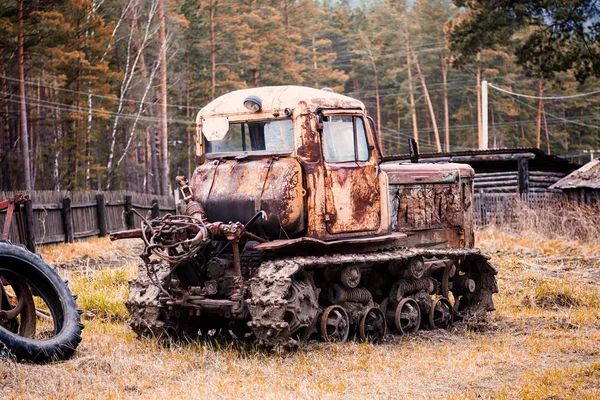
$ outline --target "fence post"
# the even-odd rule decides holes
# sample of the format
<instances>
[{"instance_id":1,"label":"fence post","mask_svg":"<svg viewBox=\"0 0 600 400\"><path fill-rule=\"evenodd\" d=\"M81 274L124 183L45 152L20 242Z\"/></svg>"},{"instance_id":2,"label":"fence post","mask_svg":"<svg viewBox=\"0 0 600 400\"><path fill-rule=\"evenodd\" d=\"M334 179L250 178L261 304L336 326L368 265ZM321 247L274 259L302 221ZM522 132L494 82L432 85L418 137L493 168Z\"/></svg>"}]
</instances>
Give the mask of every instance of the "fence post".
<instances>
[{"instance_id":1,"label":"fence post","mask_svg":"<svg viewBox=\"0 0 600 400\"><path fill-rule=\"evenodd\" d=\"M97 207L96 209L97 213L97 220L99 232L99 236L104 238L107 234L106 207L105 199L104 194L100 193L96 195Z\"/></svg>"},{"instance_id":2,"label":"fence post","mask_svg":"<svg viewBox=\"0 0 600 400\"><path fill-rule=\"evenodd\" d=\"M132 212L130 211L133 209L132 200L132 196L130 195L126 195L125 198L125 218L126 228L129 229L133 229L134 227L134 217Z\"/></svg>"},{"instance_id":3,"label":"fence post","mask_svg":"<svg viewBox=\"0 0 600 400\"><path fill-rule=\"evenodd\" d=\"M152 208L151 215L152 213L152 218L158 218L159 216L159 205L158 198L157 200L156 198L152 200Z\"/></svg>"},{"instance_id":4,"label":"fence post","mask_svg":"<svg viewBox=\"0 0 600 400\"><path fill-rule=\"evenodd\" d=\"M34 217L32 201L30 198L25 204L24 210L25 212L25 217L26 245L30 252L35 252L35 240Z\"/></svg>"},{"instance_id":5,"label":"fence post","mask_svg":"<svg viewBox=\"0 0 600 400\"><path fill-rule=\"evenodd\" d=\"M70 197L64 197L63 200L63 219L65 234L65 242L72 243L74 239L73 224L72 216L71 201Z\"/></svg>"},{"instance_id":6,"label":"fence post","mask_svg":"<svg viewBox=\"0 0 600 400\"><path fill-rule=\"evenodd\" d=\"M528 159L524 157L518 159L518 178L519 194L523 197L527 198L529 190L529 172Z\"/></svg>"}]
</instances>

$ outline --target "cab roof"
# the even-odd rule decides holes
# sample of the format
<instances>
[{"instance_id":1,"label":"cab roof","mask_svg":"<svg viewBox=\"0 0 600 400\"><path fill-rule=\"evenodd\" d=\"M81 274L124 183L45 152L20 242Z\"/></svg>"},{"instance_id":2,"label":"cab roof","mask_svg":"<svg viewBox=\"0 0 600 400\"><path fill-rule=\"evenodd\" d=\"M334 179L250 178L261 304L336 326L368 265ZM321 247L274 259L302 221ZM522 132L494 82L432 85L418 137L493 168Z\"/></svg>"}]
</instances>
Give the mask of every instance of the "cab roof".
<instances>
[{"instance_id":1,"label":"cab roof","mask_svg":"<svg viewBox=\"0 0 600 400\"><path fill-rule=\"evenodd\" d=\"M298 86L272 86L238 90L228 93L217 98L202 108L198 114L198 118L210 116L222 116L236 114L255 114L244 107L243 102L249 96L256 96L261 99L262 105L261 114L283 113L286 108L293 110L301 106L305 111L313 112L320 108L330 108L359 109L364 110L364 104L360 101L350 97L320 89Z\"/></svg>"}]
</instances>

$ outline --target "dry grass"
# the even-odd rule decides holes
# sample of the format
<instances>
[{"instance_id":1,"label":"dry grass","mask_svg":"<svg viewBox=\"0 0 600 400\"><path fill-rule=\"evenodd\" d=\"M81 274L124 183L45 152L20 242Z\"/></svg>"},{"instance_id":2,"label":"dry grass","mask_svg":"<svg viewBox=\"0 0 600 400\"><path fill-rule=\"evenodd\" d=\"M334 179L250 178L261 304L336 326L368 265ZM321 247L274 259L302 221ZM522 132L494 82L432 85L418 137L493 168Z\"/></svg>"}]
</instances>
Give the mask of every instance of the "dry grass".
<instances>
[{"instance_id":1,"label":"dry grass","mask_svg":"<svg viewBox=\"0 0 600 400\"><path fill-rule=\"evenodd\" d=\"M513 202L507 202L504 206L499 208L496 214L488 217L495 224L502 227L503 231L512 233L516 235L531 234L538 236L542 235L545 239L575 239L590 243L600 243L600 203L594 206L580 205L575 205L564 199L557 198L550 204L538 204L515 198Z\"/></svg>"},{"instance_id":2,"label":"dry grass","mask_svg":"<svg viewBox=\"0 0 600 400\"><path fill-rule=\"evenodd\" d=\"M450 332L443 331L425 332L403 338L393 345L347 344L315 344L297 352L271 354L253 349L206 342L172 343L164 346L155 340L137 340L123 320L125 315L119 305L126 295L126 281L133 271L133 263L124 269L79 272L68 270L72 284L80 296L79 303L89 314L82 344L72 360L40 366L0 361L0 398L192 398L209 397L238 398L245 396L277 399L286 398L477 398L600 398L600 283L600 245L567 240L555 240L549 243L540 235L518 234L489 230L478 234L478 244L491 254L500 272L498 277L500 292L496 297L497 310L491 316L486 331L475 332L459 327Z\"/></svg>"}]
</instances>

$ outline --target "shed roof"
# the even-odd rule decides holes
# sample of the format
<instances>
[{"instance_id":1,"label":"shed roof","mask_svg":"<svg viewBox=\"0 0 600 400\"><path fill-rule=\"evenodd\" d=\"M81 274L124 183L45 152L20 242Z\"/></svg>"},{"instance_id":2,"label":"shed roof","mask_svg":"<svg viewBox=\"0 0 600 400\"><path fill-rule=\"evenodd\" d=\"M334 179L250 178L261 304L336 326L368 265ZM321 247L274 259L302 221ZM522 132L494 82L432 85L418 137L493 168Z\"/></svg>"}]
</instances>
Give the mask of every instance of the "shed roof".
<instances>
[{"instance_id":1,"label":"shed roof","mask_svg":"<svg viewBox=\"0 0 600 400\"><path fill-rule=\"evenodd\" d=\"M300 86L271 86L237 90L223 95L212 101L200 110L198 117L223 115L252 113L244 107L243 103L246 98L251 95L259 97L262 103L262 113L268 113L281 112L286 108L294 109L303 103L309 110L314 111L319 108L355 108L364 110L364 104L360 101L350 97L324 90Z\"/></svg>"},{"instance_id":2,"label":"shed roof","mask_svg":"<svg viewBox=\"0 0 600 400\"><path fill-rule=\"evenodd\" d=\"M562 179L551 186L550 189L572 189L583 188L600 189L600 160L596 159L591 161L580 168Z\"/></svg>"}]
</instances>

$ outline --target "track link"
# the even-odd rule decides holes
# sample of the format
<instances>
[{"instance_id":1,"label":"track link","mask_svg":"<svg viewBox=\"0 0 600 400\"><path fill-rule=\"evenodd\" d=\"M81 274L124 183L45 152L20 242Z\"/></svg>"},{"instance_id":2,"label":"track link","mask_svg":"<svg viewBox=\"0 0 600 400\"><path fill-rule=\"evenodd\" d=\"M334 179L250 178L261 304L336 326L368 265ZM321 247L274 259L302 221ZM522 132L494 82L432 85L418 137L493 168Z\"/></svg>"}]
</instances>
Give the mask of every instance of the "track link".
<instances>
[{"instance_id":1,"label":"track link","mask_svg":"<svg viewBox=\"0 0 600 400\"><path fill-rule=\"evenodd\" d=\"M165 334L170 327L164 314L165 310L161 305L159 301L160 289L155 283L157 279L162 285L170 273L169 265L165 263L151 266L155 273L150 276L148 268L143 264L138 266L138 271L135 278L129 281L129 296L125 303L130 315L129 323L132 329L138 336L153 337L159 337Z\"/></svg>"},{"instance_id":2,"label":"track link","mask_svg":"<svg viewBox=\"0 0 600 400\"><path fill-rule=\"evenodd\" d=\"M481 253L479 249L443 249L398 248L368 253L338 254L323 256L314 256L283 258L262 263L256 276L249 281L249 288L250 298L245 300L251 315L251 320L248 324L252 330L258 345L270 347L296 345L296 341L290 337L289 324L285 320L288 303L286 299L295 276L299 271L349 264L386 263L392 261L402 261L418 256L430 258L459 257L470 259L475 273L479 276L480 287L476 297L471 300L471 304L461 312L461 317L483 317L486 312L494 309L492 295L497 292L496 279L497 270L488 262L489 256Z\"/></svg>"}]
</instances>

